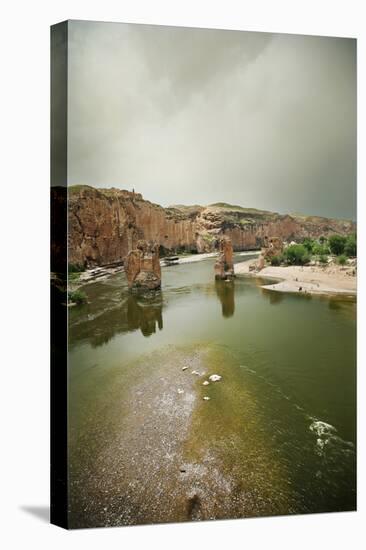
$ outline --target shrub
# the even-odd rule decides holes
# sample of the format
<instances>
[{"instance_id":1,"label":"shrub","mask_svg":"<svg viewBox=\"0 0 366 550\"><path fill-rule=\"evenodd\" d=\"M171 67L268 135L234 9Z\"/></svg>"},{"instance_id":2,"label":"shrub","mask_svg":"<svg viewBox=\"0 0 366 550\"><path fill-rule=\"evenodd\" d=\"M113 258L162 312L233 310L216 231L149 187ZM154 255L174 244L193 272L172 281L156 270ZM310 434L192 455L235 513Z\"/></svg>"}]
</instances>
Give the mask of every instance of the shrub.
<instances>
[{"instance_id":1,"label":"shrub","mask_svg":"<svg viewBox=\"0 0 366 550\"><path fill-rule=\"evenodd\" d=\"M328 262L328 258L327 256L322 254L321 256L320 254L318 259L321 264L327 264Z\"/></svg>"},{"instance_id":2,"label":"shrub","mask_svg":"<svg viewBox=\"0 0 366 550\"><path fill-rule=\"evenodd\" d=\"M347 261L347 257L344 255L339 255L337 259L337 263L340 265L345 265Z\"/></svg>"},{"instance_id":3,"label":"shrub","mask_svg":"<svg viewBox=\"0 0 366 550\"><path fill-rule=\"evenodd\" d=\"M275 256L274 255L271 259L271 265L274 266L280 266L283 261L283 256L279 255Z\"/></svg>"},{"instance_id":4,"label":"shrub","mask_svg":"<svg viewBox=\"0 0 366 550\"><path fill-rule=\"evenodd\" d=\"M357 254L357 246L356 235L351 235L347 237L344 249L344 253L349 257L355 257Z\"/></svg>"},{"instance_id":5,"label":"shrub","mask_svg":"<svg viewBox=\"0 0 366 550\"><path fill-rule=\"evenodd\" d=\"M305 238L302 243L302 244L310 254L312 252L314 247L316 244L316 243L313 239L307 238Z\"/></svg>"},{"instance_id":6,"label":"shrub","mask_svg":"<svg viewBox=\"0 0 366 550\"><path fill-rule=\"evenodd\" d=\"M86 294L83 291L77 290L73 291L69 291L68 294L68 298L69 302L73 302L79 305L81 304L85 304L87 302L87 298Z\"/></svg>"},{"instance_id":7,"label":"shrub","mask_svg":"<svg viewBox=\"0 0 366 550\"><path fill-rule=\"evenodd\" d=\"M344 253L344 250L346 242L346 237L339 235L331 235L328 240L330 249L332 253L338 256Z\"/></svg>"},{"instance_id":8,"label":"shrub","mask_svg":"<svg viewBox=\"0 0 366 550\"><path fill-rule=\"evenodd\" d=\"M326 256L328 253L329 255L329 249L327 246L319 244L316 243L313 248L313 254L319 256Z\"/></svg>"},{"instance_id":9,"label":"shrub","mask_svg":"<svg viewBox=\"0 0 366 550\"><path fill-rule=\"evenodd\" d=\"M84 266L80 264L75 264L69 263L68 266L68 272L71 273L76 273L85 271L85 266Z\"/></svg>"},{"instance_id":10,"label":"shrub","mask_svg":"<svg viewBox=\"0 0 366 550\"><path fill-rule=\"evenodd\" d=\"M287 263L291 265L304 265L310 262L310 256L308 251L303 244L295 244L287 247L284 252L284 257Z\"/></svg>"},{"instance_id":11,"label":"shrub","mask_svg":"<svg viewBox=\"0 0 366 550\"><path fill-rule=\"evenodd\" d=\"M70 282L74 281L78 281L80 277L80 272L69 272L68 277L68 281Z\"/></svg>"}]
</instances>

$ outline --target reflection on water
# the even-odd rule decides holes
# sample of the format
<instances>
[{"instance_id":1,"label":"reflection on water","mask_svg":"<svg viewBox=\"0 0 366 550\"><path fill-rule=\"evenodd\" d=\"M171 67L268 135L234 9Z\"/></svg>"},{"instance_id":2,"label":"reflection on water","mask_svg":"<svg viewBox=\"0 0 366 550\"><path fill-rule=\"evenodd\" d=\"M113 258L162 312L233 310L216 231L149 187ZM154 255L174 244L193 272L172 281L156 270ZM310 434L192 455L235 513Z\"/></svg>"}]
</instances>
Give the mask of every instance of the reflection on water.
<instances>
[{"instance_id":1,"label":"reflection on water","mask_svg":"<svg viewBox=\"0 0 366 550\"><path fill-rule=\"evenodd\" d=\"M277 292L263 288L261 290L263 295L269 300L269 303L273 305L278 304L282 302L285 296L285 294L281 292Z\"/></svg>"},{"instance_id":2,"label":"reflection on water","mask_svg":"<svg viewBox=\"0 0 366 550\"><path fill-rule=\"evenodd\" d=\"M147 337L156 332L156 324L161 331L163 327L162 306L162 300L161 291L149 297L130 295L127 302L127 321L129 330L135 330L140 329L142 334Z\"/></svg>"},{"instance_id":3,"label":"reflection on water","mask_svg":"<svg viewBox=\"0 0 366 550\"><path fill-rule=\"evenodd\" d=\"M221 303L222 307L222 313L223 317L228 318L233 316L235 311L235 299L234 295L235 289L235 284L233 280L229 281L217 280L216 279L215 284L216 293Z\"/></svg>"},{"instance_id":4,"label":"reflection on water","mask_svg":"<svg viewBox=\"0 0 366 550\"><path fill-rule=\"evenodd\" d=\"M163 297L161 291L150 294L137 296L130 294L126 291L122 296L118 293L115 301L106 305L93 302L80 308L78 319L75 315L76 311L72 311L72 317L69 329L69 340L72 348L77 342L88 341L94 349L110 342L116 335L140 330L143 336L147 337L163 329Z\"/></svg>"}]
</instances>

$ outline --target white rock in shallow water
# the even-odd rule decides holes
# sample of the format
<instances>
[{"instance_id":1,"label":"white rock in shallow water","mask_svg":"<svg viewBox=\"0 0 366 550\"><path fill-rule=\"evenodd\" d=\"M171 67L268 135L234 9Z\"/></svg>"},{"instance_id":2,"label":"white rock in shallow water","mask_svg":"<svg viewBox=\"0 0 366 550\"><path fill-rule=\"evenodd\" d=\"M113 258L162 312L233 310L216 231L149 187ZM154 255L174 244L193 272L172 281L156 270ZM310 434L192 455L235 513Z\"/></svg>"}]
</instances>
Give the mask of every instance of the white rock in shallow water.
<instances>
[{"instance_id":1,"label":"white rock in shallow water","mask_svg":"<svg viewBox=\"0 0 366 550\"><path fill-rule=\"evenodd\" d=\"M205 380L207 381L204 381L202 385L206 386L209 385L209 381Z\"/></svg>"},{"instance_id":2,"label":"white rock in shallow water","mask_svg":"<svg viewBox=\"0 0 366 550\"><path fill-rule=\"evenodd\" d=\"M184 392L184 390L179 388L178 391L177 389L178 394L183 394Z\"/></svg>"},{"instance_id":3,"label":"white rock in shallow water","mask_svg":"<svg viewBox=\"0 0 366 550\"><path fill-rule=\"evenodd\" d=\"M206 396L205 397L204 395L203 400L207 401L210 400L210 397Z\"/></svg>"},{"instance_id":4,"label":"white rock in shallow water","mask_svg":"<svg viewBox=\"0 0 366 550\"><path fill-rule=\"evenodd\" d=\"M182 371L184 371L188 369L188 366L184 366L183 368L182 366Z\"/></svg>"},{"instance_id":5,"label":"white rock in shallow water","mask_svg":"<svg viewBox=\"0 0 366 550\"><path fill-rule=\"evenodd\" d=\"M220 375L214 374L209 377L209 380L213 382L220 381L222 377Z\"/></svg>"}]
</instances>

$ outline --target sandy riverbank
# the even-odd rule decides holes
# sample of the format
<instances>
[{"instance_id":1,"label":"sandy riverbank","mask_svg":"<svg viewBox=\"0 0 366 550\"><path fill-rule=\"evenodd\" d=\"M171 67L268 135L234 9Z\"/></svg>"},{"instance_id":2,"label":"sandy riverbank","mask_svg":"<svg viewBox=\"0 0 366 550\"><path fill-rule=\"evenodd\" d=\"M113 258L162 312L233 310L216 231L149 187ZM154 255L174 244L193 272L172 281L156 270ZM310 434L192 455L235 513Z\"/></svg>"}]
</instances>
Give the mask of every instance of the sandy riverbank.
<instances>
[{"instance_id":1,"label":"sandy riverbank","mask_svg":"<svg viewBox=\"0 0 366 550\"><path fill-rule=\"evenodd\" d=\"M250 261L246 261L235 265L235 273L238 275L244 275L262 278L278 279L279 282L273 284L263 285L265 289L282 292L321 294L329 294L356 295L357 281L354 267L350 266L344 267L332 264L324 267L316 266L295 266L279 267L269 266L257 272L250 271L249 266L254 262Z\"/></svg>"}]
</instances>

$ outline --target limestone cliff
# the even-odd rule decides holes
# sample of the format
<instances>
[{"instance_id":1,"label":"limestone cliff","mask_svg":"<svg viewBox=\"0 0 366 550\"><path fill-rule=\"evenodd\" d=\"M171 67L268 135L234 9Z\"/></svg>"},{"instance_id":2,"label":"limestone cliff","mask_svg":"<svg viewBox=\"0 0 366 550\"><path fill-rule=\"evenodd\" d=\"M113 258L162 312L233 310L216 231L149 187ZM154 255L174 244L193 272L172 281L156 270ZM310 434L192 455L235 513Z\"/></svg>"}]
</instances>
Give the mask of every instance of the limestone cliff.
<instances>
[{"instance_id":1,"label":"limestone cliff","mask_svg":"<svg viewBox=\"0 0 366 550\"><path fill-rule=\"evenodd\" d=\"M101 265L124 260L130 250L134 249L140 239L155 241L166 250L186 249L195 249L195 221L190 215L174 215L174 210L166 210L160 206L144 200L140 194L114 189L103 190L84 186L69 187L68 207L69 211L69 262L90 265Z\"/></svg>"},{"instance_id":2,"label":"limestone cliff","mask_svg":"<svg viewBox=\"0 0 366 550\"><path fill-rule=\"evenodd\" d=\"M227 235L231 239L234 251L255 249L263 247L265 237L277 237L288 241L311 237L327 236L332 233L348 234L357 230L354 222L316 217L305 217L286 215L219 203L205 207L201 206L176 206L165 208L145 200L140 194L113 188L109 189L97 189L87 186L74 186L69 188L68 199L69 225L68 246L70 263L81 264L88 266L104 265L125 260L128 252L135 248L140 239L157 242L163 253L171 254L184 250L194 252L214 251L220 236Z\"/></svg>"}]
</instances>

